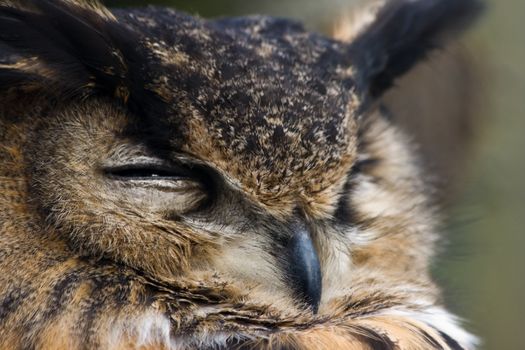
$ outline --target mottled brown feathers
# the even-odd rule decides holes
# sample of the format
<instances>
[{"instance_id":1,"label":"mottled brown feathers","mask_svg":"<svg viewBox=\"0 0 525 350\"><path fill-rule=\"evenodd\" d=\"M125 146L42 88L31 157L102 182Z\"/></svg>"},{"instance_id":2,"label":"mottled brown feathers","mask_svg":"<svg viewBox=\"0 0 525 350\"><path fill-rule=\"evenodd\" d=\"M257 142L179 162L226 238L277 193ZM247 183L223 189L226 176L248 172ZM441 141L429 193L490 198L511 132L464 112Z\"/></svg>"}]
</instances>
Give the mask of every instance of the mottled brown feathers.
<instances>
[{"instance_id":1,"label":"mottled brown feathers","mask_svg":"<svg viewBox=\"0 0 525 350\"><path fill-rule=\"evenodd\" d=\"M476 7L473 0L403 0L387 5L353 41L345 42L308 32L294 21L261 16L206 20L161 7L110 11L96 2L65 0L0 0L0 349L352 349L359 350L474 349L476 341L441 304L440 293L428 273L437 237L436 218L420 168L407 137L370 104L377 93L406 70L435 42L435 37Z\"/></svg>"}]
</instances>

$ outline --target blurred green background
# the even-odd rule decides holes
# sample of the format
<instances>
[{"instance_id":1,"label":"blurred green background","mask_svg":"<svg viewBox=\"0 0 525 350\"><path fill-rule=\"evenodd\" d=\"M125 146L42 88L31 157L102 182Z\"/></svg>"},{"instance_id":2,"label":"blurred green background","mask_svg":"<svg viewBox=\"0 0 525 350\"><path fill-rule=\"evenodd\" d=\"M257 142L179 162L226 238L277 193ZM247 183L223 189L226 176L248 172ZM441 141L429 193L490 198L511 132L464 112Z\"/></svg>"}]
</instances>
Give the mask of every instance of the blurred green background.
<instances>
[{"instance_id":1,"label":"blurred green background","mask_svg":"<svg viewBox=\"0 0 525 350\"><path fill-rule=\"evenodd\" d=\"M448 219L443 230L448 239L448 247L437 263L435 276L445 288L446 304L467 320L468 327L482 338L484 350L525 350L525 231L525 45L525 0L488 0L487 13L460 43L468 52L468 62L475 68L476 112L471 124L468 152L461 160L460 177L453 180L459 184L447 204ZM312 29L326 31L337 17L366 0L271 0L252 2L240 0L142 0L106 0L108 6L135 6L147 4L167 5L206 17L260 13L297 18L302 20Z\"/></svg>"}]
</instances>

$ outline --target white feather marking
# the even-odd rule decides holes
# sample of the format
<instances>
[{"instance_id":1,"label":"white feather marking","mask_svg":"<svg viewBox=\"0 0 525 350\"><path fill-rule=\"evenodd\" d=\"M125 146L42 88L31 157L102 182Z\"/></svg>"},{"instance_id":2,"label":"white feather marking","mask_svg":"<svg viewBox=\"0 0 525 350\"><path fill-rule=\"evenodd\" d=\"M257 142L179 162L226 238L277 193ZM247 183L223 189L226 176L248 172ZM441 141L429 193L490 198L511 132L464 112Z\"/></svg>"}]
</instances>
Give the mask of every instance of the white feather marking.
<instances>
[{"instance_id":1,"label":"white feather marking","mask_svg":"<svg viewBox=\"0 0 525 350\"><path fill-rule=\"evenodd\" d=\"M480 343L479 339L462 328L460 325L461 319L450 313L441 307L436 306L432 306L421 310L407 310L397 309L388 311L388 315L393 315L405 317L424 323L433 328L447 335L453 339L465 349L470 350L476 349Z\"/></svg>"},{"instance_id":2,"label":"white feather marking","mask_svg":"<svg viewBox=\"0 0 525 350\"><path fill-rule=\"evenodd\" d=\"M127 339L132 339L137 349L145 346L152 345L162 346L168 349L180 349L177 347L172 347L173 341L170 334L171 326L169 319L166 316L156 312L147 312L137 317L116 321L113 326L109 339L107 349L118 348L121 343Z\"/></svg>"}]
</instances>

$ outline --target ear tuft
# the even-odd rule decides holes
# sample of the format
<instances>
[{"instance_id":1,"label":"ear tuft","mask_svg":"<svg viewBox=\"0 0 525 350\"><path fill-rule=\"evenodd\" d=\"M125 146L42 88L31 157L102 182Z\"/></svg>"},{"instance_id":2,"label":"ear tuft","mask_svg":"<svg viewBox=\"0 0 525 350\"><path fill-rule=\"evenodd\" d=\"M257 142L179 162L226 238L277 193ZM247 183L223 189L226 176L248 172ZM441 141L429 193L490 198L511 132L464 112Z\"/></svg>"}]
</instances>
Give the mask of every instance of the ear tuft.
<instances>
[{"instance_id":1,"label":"ear tuft","mask_svg":"<svg viewBox=\"0 0 525 350\"><path fill-rule=\"evenodd\" d=\"M107 10L95 2L64 0L10 0L0 2L0 91L20 90L27 91L43 90L47 93L55 92L62 95L72 96L85 95L99 90L126 98L125 90L127 74L130 69L127 64L129 54L133 52L133 44L139 40L134 32L118 23Z\"/></svg>"},{"instance_id":2,"label":"ear tuft","mask_svg":"<svg viewBox=\"0 0 525 350\"><path fill-rule=\"evenodd\" d=\"M484 7L481 0L389 0L377 13L374 20L350 43L350 53L359 74L358 80L365 91L373 98L379 97L387 89L391 86L396 78L405 73L430 51L443 45L445 41L468 25L481 11Z\"/></svg>"}]
</instances>

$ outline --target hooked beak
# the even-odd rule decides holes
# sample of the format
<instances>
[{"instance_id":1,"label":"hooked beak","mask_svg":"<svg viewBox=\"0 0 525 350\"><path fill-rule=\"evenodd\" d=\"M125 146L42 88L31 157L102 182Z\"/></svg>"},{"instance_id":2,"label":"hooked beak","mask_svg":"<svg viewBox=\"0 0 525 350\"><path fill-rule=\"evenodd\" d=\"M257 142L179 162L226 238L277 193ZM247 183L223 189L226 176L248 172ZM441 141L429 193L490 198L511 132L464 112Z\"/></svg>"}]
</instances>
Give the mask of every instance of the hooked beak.
<instances>
[{"instance_id":1,"label":"hooked beak","mask_svg":"<svg viewBox=\"0 0 525 350\"><path fill-rule=\"evenodd\" d=\"M289 266L287 267L290 277L293 282L295 290L301 297L312 309L314 313L317 313L320 301L322 290L322 279L320 263L317 252L314 246L309 232L304 224L294 224L292 228L292 236L288 244L287 249L289 260Z\"/></svg>"}]
</instances>

